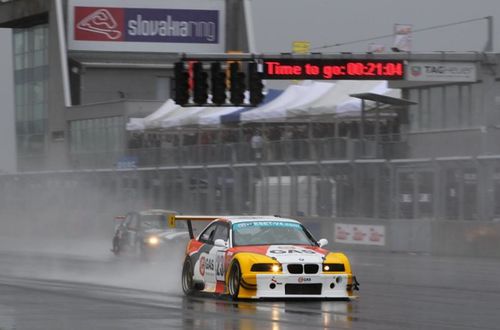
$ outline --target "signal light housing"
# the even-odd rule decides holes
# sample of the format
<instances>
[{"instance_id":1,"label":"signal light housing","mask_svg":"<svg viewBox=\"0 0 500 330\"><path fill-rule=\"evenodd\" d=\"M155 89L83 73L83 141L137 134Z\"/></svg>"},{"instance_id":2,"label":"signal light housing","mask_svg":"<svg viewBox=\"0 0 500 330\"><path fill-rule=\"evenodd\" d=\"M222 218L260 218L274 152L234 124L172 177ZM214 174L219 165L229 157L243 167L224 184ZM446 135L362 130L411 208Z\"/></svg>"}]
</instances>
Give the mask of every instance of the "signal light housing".
<instances>
[{"instance_id":1,"label":"signal light housing","mask_svg":"<svg viewBox=\"0 0 500 330\"><path fill-rule=\"evenodd\" d=\"M212 96L212 103L218 105L225 104L227 96L226 93L226 74L221 69L221 65L218 61L211 64L211 78L212 86L211 84Z\"/></svg>"},{"instance_id":2,"label":"signal light housing","mask_svg":"<svg viewBox=\"0 0 500 330\"><path fill-rule=\"evenodd\" d=\"M201 62L196 62L193 66L193 101L198 105L202 105L206 103L208 98L208 81L207 83L208 76L207 72L203 71L203 66Z\"/></svg>"},{"instance_id":3,"label":"signal light housing","mask_svg":"<svg viewBox=\"0 0 500 330\"><path fill-rule=\"evenodd\" d=\"M245 98L244 94L246 87L245 81L245 77L246 77L244 73L239 71L239 63L230 63L230 100L232 104L236 105L240 105L244 103L244 98Z\"/></svg>"},{"instance_id":4,"label":"signal light housing","mask_svg":"<svg viewBox=\"0 0 500 330\"><path fill-rule=\"evenodd\" d=\"M258 64L254 62L250 62L248 65L249 85L249 97L251 105L256 106L262 102L264 98L263 90L264 86L262 80L263 74L258 71Z\"/></svg>"},{"instance_id":5,"label":"signal light housing","mask_svg":"<svg viewBox=\"0 0 500 330\"><path fill-rule=\"evenodd\" d=\"M174 70L175 78L175 94L174 99L176 104L183 106L189 102L190 95L189 80L189 73L185 69L183 62L176 62Z\"/></svg>"},{"instance_id":6,"label":"signal light housing","mask_svg":"<svg viewBox=\"0 0 500 330\"><path fill-rule=\"evenodd\" d=\"M227 106L231 105L240 106L258 106L264 99L263 88L264 90L263 78L264 74L258 70L258 63L251 61L245 69L241 69L241 62L235 62L229 63L229 70L225 69L224 61L215 61L211 63L211 68L210 72L204 70L202 61L190 61L188 71L185 67L185 60L175 63L174 79L175 83L174 94L173 98L176 104L183 106ZM245 93L248 87L249 94L249 101L246 101ZM211 93L211 100L208 99Z\"/></svg>"}]
</instances>

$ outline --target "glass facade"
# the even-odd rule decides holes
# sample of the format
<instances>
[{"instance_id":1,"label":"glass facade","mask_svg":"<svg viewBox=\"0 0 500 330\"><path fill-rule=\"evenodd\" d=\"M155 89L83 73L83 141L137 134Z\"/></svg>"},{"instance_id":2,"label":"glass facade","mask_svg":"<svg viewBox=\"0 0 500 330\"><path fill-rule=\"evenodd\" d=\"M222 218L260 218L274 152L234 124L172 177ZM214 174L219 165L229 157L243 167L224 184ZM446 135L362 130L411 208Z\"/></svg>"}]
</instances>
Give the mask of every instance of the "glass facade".
<instances>
[{"instance_id":1,"label":"glass facade","mask_svg":"<svg viewBox=\"0 0 500 330\"><path fill-rule=\"evenodd\" d=\"M15 101L15 112L17 147L19 157L28 156L39 155L44 153L46 146L47 129L48 87L48 26L46 25L39 25L28 28L14 29L13 39L14 59Z\"/></svg>"},{"instance_id":2,"label":"glass facade","mask_svg":"<svg viewBox=\"0 0 500 330\"><path fill-rule=\"evenodd\" d=\"M76 120L70 122L70 149L72 154L75 155L89 153L101 153L105 154L109 152L120 151L124 148L125 130L124 132L125 123L124 118L120 116L101 118L94 119Z\"/></svg>"},{"instance_id":3,"label":"glass facade","mask_svg":"<svg viewBox=\"0 0 500 330\"><path fill-rule=\"evenodd\" d=\"M482 106L474 103L482 99L480 84L458 84L452 85L416 88L410 90L410 96L412 100L416 100L419 104L411 106L410 114L411 132L417 132L448 129L462 129L480 126L480 115Z\"/></svg>"}]
</instances>

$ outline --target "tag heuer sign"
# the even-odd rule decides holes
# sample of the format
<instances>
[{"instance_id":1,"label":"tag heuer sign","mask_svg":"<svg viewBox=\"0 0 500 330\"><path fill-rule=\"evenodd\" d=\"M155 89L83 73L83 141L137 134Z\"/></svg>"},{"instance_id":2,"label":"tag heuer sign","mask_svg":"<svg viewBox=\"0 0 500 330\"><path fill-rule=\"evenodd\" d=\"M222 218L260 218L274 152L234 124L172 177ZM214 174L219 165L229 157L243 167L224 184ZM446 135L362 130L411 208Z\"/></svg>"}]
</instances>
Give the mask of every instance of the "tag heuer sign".
<instances>
[{"instance_id":1,"label":"tag heuer sign","mask_svg":"<svg viewBox=\"0 0 500 330\"><path fill-rule=\"evenodd\" d=\"M477 81L477 71L476 64L472 62L409 62L406 71L406 80L411 81L432 81L455 82L473 82Z\"/></svg>"}]
</instances>

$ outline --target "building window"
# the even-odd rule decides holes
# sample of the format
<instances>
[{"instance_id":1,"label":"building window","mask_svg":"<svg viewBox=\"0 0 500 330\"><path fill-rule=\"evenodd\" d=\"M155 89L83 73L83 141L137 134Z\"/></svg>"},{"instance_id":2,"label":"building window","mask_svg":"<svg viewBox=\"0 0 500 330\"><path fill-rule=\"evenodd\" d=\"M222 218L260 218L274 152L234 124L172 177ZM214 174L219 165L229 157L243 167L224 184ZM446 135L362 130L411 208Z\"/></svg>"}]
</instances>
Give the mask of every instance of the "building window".
<instances>
[{"instance_id":1,"label":"building window","mask_svg":"<svg viewBox=\"0 0 500 330\"><path fill-rule=\"evenodd\" d=\"M120 151L124 148L124 131L123 129L125 125L124 118L120 116L114 117L79 120L71 121L69 126L70 146L71 153L74 155L80 154L97 153L102 153L103 155L109 152Z\"/></svg>"},{"instance_id":2,"label":"building window","mask_svg":"<svg viewBox=\"0 0 500 330\"><path fill-rule=\"evenodd\" d=\"M47 119L48 97L47 88L48 74L48 26L45 24L28 28L14 29L13 45L14 53L15 106L16 128L18 154L21 156L26 156L43 153L45 150L47 131L47 127L46 123Z\"/></svg>"},{"instance_id":3,"label":"building window","mask_svg":"<svg viewBox=\"0 0 500 330\"><path fill-rule=\"evenodd\" d=\"M426 87L410 90L410 98L417 100L418 104L410 107L410 112L411 120L410 125L412 132L419 132L433 130L470 128L478 125L482 109L480 90L479 84L459 84L453 85Z\"/></svg>"}]
</instances>

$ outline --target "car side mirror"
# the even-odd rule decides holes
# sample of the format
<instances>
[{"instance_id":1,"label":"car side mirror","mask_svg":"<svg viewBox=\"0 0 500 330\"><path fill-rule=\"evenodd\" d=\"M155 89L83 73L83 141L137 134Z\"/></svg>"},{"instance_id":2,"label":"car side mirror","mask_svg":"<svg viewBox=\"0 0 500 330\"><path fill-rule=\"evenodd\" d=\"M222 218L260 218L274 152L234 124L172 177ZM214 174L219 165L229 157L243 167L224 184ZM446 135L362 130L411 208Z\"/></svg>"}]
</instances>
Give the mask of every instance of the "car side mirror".
<instances>
[{"instance_id":1,"label":"car side mirror","mask_svg":"<svg viewBox=\"0 0 500 330\"><path fill-rule=\"evenodd\" d=\"M317 241L319 242L317 242L320 248L321 247L326 246L328 244L328 240L324 238L321 239Z\"/></svg>"},{"instance_id":2,"label":"car side mirror","mask_svg":"<svg viewBox=\"0 0 500 330\"><path fill-rule=\"evenodd\" d=\"M227 242L222 239L217 239L214 241L214 245L218 247L225 247L223 248L227 247Z\"/></svg>"}]
</instances>

